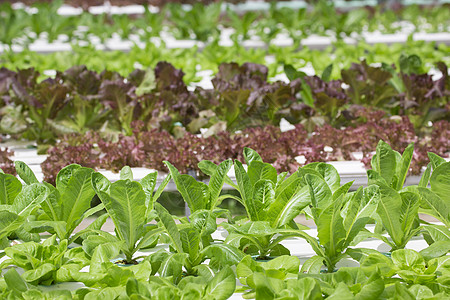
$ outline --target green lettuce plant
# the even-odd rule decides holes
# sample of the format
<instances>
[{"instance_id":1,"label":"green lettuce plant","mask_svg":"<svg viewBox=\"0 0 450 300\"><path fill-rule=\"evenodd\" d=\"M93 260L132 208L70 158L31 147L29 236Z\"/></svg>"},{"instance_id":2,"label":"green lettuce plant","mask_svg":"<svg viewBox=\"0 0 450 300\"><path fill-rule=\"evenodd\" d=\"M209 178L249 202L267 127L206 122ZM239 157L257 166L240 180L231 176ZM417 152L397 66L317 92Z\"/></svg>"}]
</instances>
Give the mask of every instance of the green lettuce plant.
<instances>
[{"instance_id":1,"label":"green lettuce plant","mask_svg":"<svg viewBox=\"0 0 450 300\"><path fill-rule=\"evenodd\" d=\"M100 211L104 208L103 203L91 208L91 201L95 194L91 184L92 169L83 167L76 164L72 164L60 170L56 179L56 187L46 183L45 185L49 191L48 195L41 203L41 207L43 214L39 216L38 220L27 223L25 228L32 232L41 232L48 231L56 233L60 240L67 239L71 243L89 230L80 231L72 235L79 224L85 219ZM29 182L37 181L29 168L26 168L18 174Z\"/></svg>"},{"instance_id":2,"label":"green lettuce plant","mask_svg":"<svg viewBox=\"0 0 450 300\"><path fill-rule=\"evenodd\" d=\"M5 255L10 258L0 264L0 269L13 265L21 268L25 270L22 276L26 282L36 285L39 284L46 285L50 285L57 282L73 281L70 272L79 270L83 267L89 264L89 258L81 247L70 249L67 248L68 244L67 240L58 242L55 234L41 243L29 242L15 245L5 249Z\"/></svg>"},{"instance_id":3,"label":"green lettuce plant","mask_svg":"<svg viewBox=\"0 0 450 300\"><path fill-rule=\"evenodd\" d=\"M303 231L298 234L306 239L316 253L316 255L308 260L302 267L302 272L318 272L324 263L328 272L333 272L337 262L347 255L347 251L348 247L358 243L362 239L357 236L364 230L365 226L371 219L375 213L380 197L379 187L371 185L365 189L361 187L355 192L348 191L353 183L352 181L341 186L339 174L333 166L323 163L314 163L306 166L315 170L319 175L309 174L305 174L305 180L309 189L311 200L311 208L310 213L317 227L317 240Z\"/></svg>"},{"instance_id":4,"label":"green lettuce plant","mask_svg":"<svg viewBox=\"0 0 450 300\"><path fill-rule=\"evenodd\" d=\"M163 206L158 203L154 206L158 214L158 226L163 229L170 242L169 252L158 252L148 258L155 267L154 271L165 277L172 276L174 283L180 282L183 273L182 268L184 267L186 275L206 274L209 272L217 271L228 265L233 265L238 263L245 256L242 252L234 246L224 243L210 243L207 237L216 230L216 223L215 218L210 216L208 211L198 211L190 216L190 223L177 225L173 218ZM210 258L209 265L201 264L208 258Z\"/></svg>"},{"instance_id":5,"label":"green lettuce plant","mask_svg":"<svg viewBox=\"0 0 450 300\"><path fill-rule=\"evenodd\" d=\"M240 197L234 196L227 196L240 202L245 208L249 222L245 224L232 225L227 223L222 223L230 234L225 241L243 249L250 247L248 253L256 252L261 258L271 254L276 255L288 254L288 250L278 243L291 236L293 232L285 232L286 228L299 229L293 220L310 202L308 190L301 177L310 169L300 169L288 178L286 173L278 174L275 168L270 163L264 163L257 152L249 148L244 148L244 158L248 166L246 171L239 160L234 161L234 169L236 177L235 185L228 176L226 183L232 186L240 193ZM216 167L211 162L203 162L198 166L207 174L211 174Z\"/></svg>"},{"instance_id":6,"label":"green lettuce plant","mask_svg":"<svg viewBox=\"0 0 450 300\"><path fill-rule=\"evenodd\" d=\"M420 197L416 188L412 187L407 188L403 188L406 176L409 169L413 153L413 145L411 144L407 147L402 155L393 149L384 141L380 141L377 146L376 153L371 159L372 170L367 171L369 183L379 186L380 199L377 208L377 214L376 218L377 224L373 236L380 239L390 246L394 250L400 249L404 248L411 238L420 232L418 213L420 202ZM384 230L388 233L390 240L382 234Z\"/></svg>"},{"instance_id":7,"label":"green lettuce plant","mask_svg":"<svg viewBox=\"0 0 450 300\"><path fill-rule=\"evenodd\" d=\"M93 173L91 183L93 188L107 211L115 226L115 235L101 231L96 231L97 235L90 235L83 244L86 248L94 249L96 245L105 242L119 243L121 251L125 256L125 263L134 263L133 254L140 249L149 247L155 243L162 230L154 225L146 225L155 218L153 212L154 204L159 197L170 180L168 175L155 192L157 172L154 172L147 175L139 182L133 181L133 175L130 167L124 167L120 173L120 180L112 183L104 176L99 173Z\"/></svg>"},{"instance_id":8,"label":"green lettuce plant","mask_svg":"<svg viewBox=\"0 0 450 300\"><path fill-rule=\"evenodd\" d=\"M368 255L364 255L360 261L361 267L365 273L372 273L379 269L386 285L385 295L388 296L395 293L396 287L391 284L400 282L404 283L411 293L416 294L421 290L430 297L443 295L449 292L448 282L450 258L443 253L435 253L430 256L428 250L422 250L420 253L410 249L400 249L392 252L391 258L389 258L375 250L368 251Z\"/></svg>"},{"instance_id":9,"label":"green lettuce plant","mask_svg":"<svg viewBox=\"0 0 450 300\"><path fill-rule=\"evenodd\" d=\"M37 182L27 185L23 185L17 178L12 175L3 173L0 168L0 248L6 247L9 243L7 237L10 236L17 236L25 240L32 240L39 239L39 237L26 231L24 225L34 217L34 212L36 212L40 205L48 196L50 192L46 185ZM15 168L20 172L19 169Z\"/></svg>"}]
</instances>

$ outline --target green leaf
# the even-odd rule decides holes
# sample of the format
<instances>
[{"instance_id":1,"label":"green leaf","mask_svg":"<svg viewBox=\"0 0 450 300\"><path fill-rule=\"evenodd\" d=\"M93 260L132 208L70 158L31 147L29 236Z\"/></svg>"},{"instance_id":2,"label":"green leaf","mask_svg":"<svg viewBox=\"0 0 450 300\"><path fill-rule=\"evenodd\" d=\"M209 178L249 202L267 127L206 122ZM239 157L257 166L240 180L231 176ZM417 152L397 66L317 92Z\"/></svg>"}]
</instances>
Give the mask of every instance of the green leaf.
<instances>
[{"instance_id":1,"label":"green leaf","mask_svg":"<svg viewBox=\"0 0 450 300\"><path fill-rule=\"evenodd\" d=\"M80 168L81 168L81 166L76 164L72 164L70 165L65 167L58 172L56 180L56 188L60 191L64 191L68 182L72 176L74 172Z\"/></svg>"},{"instance_id":2,"label":"green leaf","mask_svg":"<svg viewBox=\"0 0 450 300\"><path fill-rule=\"evenodd\" d=\"M140 180L140 183L145 193L146 197L145 205L146 205L148 211L153 209L153 203L154 203L153 199L153 195L156 184L157 176L157 172L153 172L148 174Z\"/></svg>"},{"instance_id":3,"label":"green leaf","mask_svg":"<svg viewBox=\"0 0 450 300\"><path fill-rule=\"evenodd\" d=\"M231 168L232 164L232 160L226 160L219 164L218 168L216 169L210 178L210 181L208 186L210 198L209 209L214 209L218 204L218 199L222 190L222 188L228 173Z\"/></svg>"},{"instance_id":4,"label":"green leaf","mask_svg":"<svg viewBox=\"0 0 450 300\"><path fill-rule=\"evenodd\" d=\"M422 228L428 232L428 233L435 242L438 241L446 241L450 240L450 230L445 226L434 224L432 225L423 225Z\"/></svg>"},{"instance_id":5,"label":"green leaf","mask_svg":"<svg viewBox=\"0 0 450 300\"><path fill-rule=\"evenodd\" d=\"M331 64L327 66L324 70L321 77L323 81L327 82L331 80L330 79L332 72L333 68L333 64Z\"/></svg>"},{"instance_id":6,"label":"green leaf","mask_svg":"<svg viewBox=\"0 0 450 300\"><path fill-rule=\"evenodd\" d=\"M418 213L419 205L420 204L418 195L410 192L402 192L400 194L402 201L401 211L400 222L402 226L401 228L405 236L411 231L414 224L414 220L418 217Z\"/></svg>"},{"instance_id":7,"label":"green leaf","mask_svg":"<svg viewBox=\"0 0 450 300\"><path fill-rule=\"evenodd\" d=\"M434 169L430 179L431 191L438 195L442 200L448 199L450 192L450 162L442 163Z\"/></svg>"},{"instance_id":8,"label":"green leaf","mask_svg":"<svg viewBox=\"0 0 450 300\"><path fill-rule=\"evenodd\" d=\"M176 253L168 256L162 263L158 272L159 272L160 276L165 277L173 276L174 283L178 282L181 277L182 273L182 268L185 263L186 257L187 259L187 254L185 253Z\"/></svg>"},{"instance_id":9,"label":"green leaf","mask_svg":"<svg viewBox=\"0 0 450 300\"><path fill-rule=\"evenodd\" d=\"M227 265L234 265L239 263L245 256L243 252L237 248L231 245L227 244L212 244L201 250L201 254L210 258L214 258L219 260L222 264Z\"/></svg>"},{"instance_id":10,"label":"green leaf","mask_svg":"<svg viewBox=\"0 0 450 300\"><path fill-rule=\"evenodd\" d=\"M184 253L188 253L190 258L194 260L198 257L200 246L200 237L201 239L199 232L195 229L191 227L186 227L188 228L184 228L179 231L181 244L182 244L182 248Z\"/></svg>"},{"instance_id":11,"label":"green leaf","mask_svg":"<svg viewBox=\"0 0 450 300\"><path fill-rule=\"evenodd\" d=\"M258 161L252 161L248 166L248 172L247 172L250 180L250 184L254 187L259 180L270 180L275 186L277 182L277 172L276 170L271 164L265 163Z\"/></svg>"},{"instance_id":12,"label":"green leaf","mask_svg":"<svg viewBox=\"0 0 450 300\"><path fill-rule=\"evenodd\" d=\"M19 274L15 268L12 268L5 272L4 277L6 283L9 289L10 289L20 294L28 290L31 287L23 279Z\"/></svg>"},{"instance_id":13,"label":"green leaf","mask_svg":"<svg viewBox=\"0 0 450 300\"><path fill-rule=\"evenodd\" d=\"M397 168L396 157L395 153L390 146L386 143L384 141L380 140L377 146L376 151L376 155L373 156L372 161L372 168L385 180L387 184L390 184L392 181Z\"/></svg>"},{"instance_id":14,"label":"green leaf","mask_svg":"<svg viewBox=\"0 0 450 300\"><path fill-rule=\"evenodd\" d=\"M132 181L133 179L133 174L131 168L128 166L124 166L120 171L120 180L126 180L128 179Z\"/></svg>"},{"instance_id":15,"label":"green leaf","mask_svg":"<svg viewBox=\"0 0 450 300\"><path fill-rule=\"evenodd\" d=\"M422 176L418 185L419 187L426 188L428 185L431 175L431 164L430 162L427 166L427 167Z\"/></svg>"},{"instance_id":16,"label":"green leaf","mask_svg":"<svg viewBox=\"0 0 450 300\"><path fill-rule=\"evenodd\" d=\"M236 179L238 187L238 191L240 192L243 203L248 215L250 220L258 220L258 211L254 203L253 198L253 188L250 182L249 176L245 171L242 165L239 161L235 160L234 165Z\"/></svg>"},{"instance_id":17,"label":"green leaf","mask_svg":"<svg viewBox=\"0 0 450 300\"><path fill-rule=\"evenodd\" d=\"M395 189L398 190L402 189L408 172L410 167L411 162L414 150L414 144L412 143L407 146L407 147L404 151L400 161L398 165L397 163L396 175L398 179L398 180L396 184Z\"/></svg>"},{"instance_id":18,"label":"green leaf","mask_svg":"<svg viewBox=\"0 0 450 300\"><path fill-rule=\"evenodd\" d=\"M304 300L316 300L323 299L321 290L319 284L313 278L306 277L298 279L297 281L287 281L287 288L294 291L295 295L295 299Z\"/></svg>"},{"instance_id":19,"label":"green leaf","mask_svg":"<svg viewBox=\"0 0 450 300\"><path fill-rule=\"evenodd\" d=\"M164 228L170 239L172 243L172 247L179 253L183 253L183 248L180 236L180 234L173 218L163 206L158 203L155 203L155 208L158 214L160 221L160 225Z\"/></svg>"},{"instance_id":20,"label":"green leaf","mask_svg":"<svg viewBox=\"0 0 450 300\"><path fill-rule=\"evenodd\" d=\"M14 200L21 191L22 189L22 185L20 181L14 176L10 174L0 173L0 205L9 205L13 204Z\"/></svg>"},{"instance_id":21,"label":"green leaf","mask_svg":"<svg viewBox=\"0 0 450 300\"><path fill-rule=\"evenodd\" d=\"M84 212L90 208L90 204L92 199L95 194L91 184L91 177L93 169L80 167L75 170L64 186L64 189L58 187L59 193L60 191L63 207L63 217L61 221L63 220L67 222L67 234L70 235L83 219L82 216ZM67 236L59 238L69 238Z\"/></svg>"},{"instance_id":22,"label":"green leaf","mask_svg":"<svg viewBox=\"0 0 450 300\"><path fill-rule=\"evenodd\" d=\"M220 271L207 285L205 291L205 297L211 299L223 300L227 299L232 296L235 290L236 286L236 281L234 273L230 267L226 267Z\"/></svg>"},{"instance_id":23,"label":"green leaf","mask_svg":"<svg viewBox=\"0 0 450 300\"><path fill-rule=\"evenodd\" d=\"M425 208L424 210L421 210L421 212L428 214L436 218L442 222L448 227L450 227L450 209L448 204L442 199L429 189L420 187L418 188L420 196L421 206Z\"/></svg>"},{"instance_id":24,"label":"green leaf","mask_svg":"<svg viewBox=\"0 0 450 300\"><path fill-rule=\"evenodd\" d=\"M263 162L263 161L259 154L254 150L250 148L246 147L244 147L243 154L245 162L248 166L254 161L256 161Z\"/></svg>"},{"instance_id":25,"label":"green leaf","mask_svg":"<svg viewBox=\"0 0 450 300\"><path fill-rule=\"evenodd\" d=\"M448 240L441 240L436 241L428 247L424 249L419 252L424 258L427 261L438 257L446 255L450 250L450 239Z\"/></svg>"},{"instance_id":26,"label":"green leaf","mask_svg":"<svg viewBox=\"0 0 450 300\"><path fill-rule=\"evenodd\" d=\"M300 186L301 179L299 178L284 189L270 206L267 213L268 220L269 220L274 228L278 228L288 223L300 214L301 210L311 203L309 188L308 186Z\"/></svg>"},{"instance_id":27,"label":"green leaf","mask_svg":"<svg viewBox=\"0 0 450 300\"><path fill-rule=\"evenodd\" d=\"M352 198L349 201L349 208L346 213L344 222L344 226L347 233L345 240L345 247L347 247L365 226L377 209L377 205L380 198L379 189L377 186L370 186L364 189L359 188L357 192L353 194Z\"/></svg>"},{"instance_id":28,"label":"green leaf","mask_svg":"<svg viewBox=\"0 0 450 300\"><path fill-rule=\"evenodd\" d=\"M274 198L275 194L273 181L262 179L261 178L254 186L253 205L257 213L257 220L266 220L266 212L265 208L269 206L274 202Z\"/></svg>"},{"instance_id":29,"label":"green leaf","mask_svg":"<svg viewBox=\"0 0 450 300\"><path fill-rule=\"evenodd\" d=\"M409 249L398 249L400 250L393 251L391 255L392 260L396 266L403 270L411 270L420 273L424 272L426 267L426 263L423 257L417 252L413 250Z\"/></svg>"},{"instance_id":30,"label":"green leaf","mask_svg":"<svg viewBox=\"0 0 450 300\"><path fill-rule=\"evenodd\" d=\"M301 268L300 273L315 274L319 274L321 269L324 264L324 258L320 256L316 255L306 260L303 264Z\"/></svg>"},{"instance_id":31,"label":"green leaf","mask_svg":"<svg viewBox=\"0 0 450 300\"><path fill-rule=\"evenodd\" d=\"M343 219L340 213L341 206L343 195L332 203L325 209L321 213L316 220L319 242L325 247L327 254L331 257L333 257L341 251L342 244L342 240L346 238L346 232L343 223Z\"/></svg>"},{"instance_id":32,"label":"green leaf","mask_svg":"<svg viewBox=\"0 0 450 300\"><path fill-rule=\"evenodd\" d=\"M4 239L3 238L11 233L18 228L25 222L26 218L22 216L18 216L18 215L12 212L4 210L0 210L0 239Z\"/></svg>"},{"instance_id":33,"label":"green leaf","mask_svg":"<svg viewBox=\"0 0 450 300\"><path fill-rule=\"evenodd\" d=\"M142 236L144 232L144 226L146 222L146 205L145 207L146 196L141 185L137 182L126 180L119 180L110 185L109 193L100 190L96 190L97 194L103 203L114 224L117 235L119 239L126 242L126 249L130 252L134 251L136 243ZM102 181L102 176L95 173L92 177L93 182ZM126 253L129 260L132 253ZM96 182L92 186L97 187Z\"/></svg>"},{"instance_id":34,"label":"green leaf","mask_svg":"<svg viewBox=\"0 0 450 300\"><path fill-rule=\"evenodd\" d=\"M14 163L16 171L20 178L28 185L32 184L33 183L39 183L35 175L28 165L21 161L15 161Z\"/></svg>"},{"instance_id":35,"label":"green leaf","mask_svg":"<svg viewBox=\"0 0 450 300\"><path fill-rule=\"evenodd\" d=\"M306 174L305 179L309 187L311 199L312 207L316 210L320 215L320 211L328 207L332 200L332 193L330 189L325 180L315 175L310 174Z\"/></svg>"},{"instance_id":36,"label":"green leaf","mask_svg":"<svg viewBox=\"0 0 450 300\"><path fill-rule=\"evenodd\" d=\"M446 161L444 158L442 158L436 154L431 152L429 152L428 155L429 158L431 163L434 170L440 165L447 162Z\"/></svg>"},{"instance_id":37,"label":"green leaf","mask_svg":"<svg viewBox=\"0 0 450 300\"><path fill-rule=\"evenodd\" d=\"M385 185L379 185L380 189L380 199L377 208L377 212L381 219L384 227L388 232L390 236L396 245L400 245L402 241L404 234L402 230L402 225L400 221L402 214L401 215L403 201L399 194L392 188Z\"/></svg>"},{"instance_id":38,"label":"green leaf","mask_svg":"<svg viewBox=\"0 0 450 300\"><path fill-rule=\"evenodd\" d=\"M188 205L192 213L200 209L206 209L210 198L209 193L208 186L202 182L199 182L191 176L187 175L181 175L178 171L173 165L166 161L164 162L169 169L177 188L184 200Z\"/></svg>"}]
</instances>

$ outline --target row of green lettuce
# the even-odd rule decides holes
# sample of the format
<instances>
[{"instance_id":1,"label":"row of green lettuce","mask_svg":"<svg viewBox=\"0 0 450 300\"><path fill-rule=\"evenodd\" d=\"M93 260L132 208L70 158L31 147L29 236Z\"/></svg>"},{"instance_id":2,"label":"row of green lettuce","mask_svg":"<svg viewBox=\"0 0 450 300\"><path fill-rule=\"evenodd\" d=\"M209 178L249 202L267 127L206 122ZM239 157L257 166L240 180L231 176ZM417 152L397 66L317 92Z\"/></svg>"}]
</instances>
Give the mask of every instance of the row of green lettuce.
<instances>
[{"instance_id":1,"label":"row of green lettuce","mask_svg":"<svg viewBox=\"0 0 450 300\"><path fill-rule=\"evenodd\" d=\"M380 66L369 66L365 60L341 71L341 80L330 80L335 65L329 65L320 76L308 76L291 65L284 65L284 71L290 82L268 82L268 67L247 62L241 65L234 63L222 63L216 76L211 80L212 88L197 88L192 92L183 80L184 73L167 62L159 62L154 69L144 70L137 69L125 78L115 72L107 71L99 73L90 70L83 66L76 66L43 81L39 80L39 72L32 68L15 71L4 68L0 69L1 133L8 134L17 139L26 139L44 145L53 144L57 138L70 133L84 134L89 131L100 131L105 134L122 133L129 135L133 133L132 122L142 121L146 129L165 130L175 135L180 127L191 133L199 133L202 128L214 134L224 130L232 132L250 127L270 125L278 126L283 118L293 124L302 123L310 132L317 125L329 124L335 128L348 127L364 109L384 111L387 118L394 116L408 116L419 136L425 134L434 121L448 120L449 114L448 102L450 82L447 65L441 61L435 65L442 75L440 79L434 80L432 75L423 73L424 65L421 59L416 55L407 56L401 55L398 69L385 63Z\"/></svg>"},{"instance_id":2,"label":"row of green lettuce","mask_svg":"<svg viewBox=\"0 0 450 300\"><path fill-rule=\"evenodd\" d=\"M291 174L277 172L273 166L263 162L258 153L246 147L243 152L247 168L239 161L226 160L218 164L203 160L199 165L210 178L208 185L188 175L182 174L167 161L170 173L156 189L157 173L150 173L138 182L133 180L131 169L125 166L121 171L119 181L111 182L101 174L79 165L69 165L59 172L55 186L45 182L39 183L32 171L24 163L16 162L17 173L23 182L11 175L1 173L0 236L4 250L1 255L7 257L0 265L4 274L0 284L5 299L55 299L167 299L227 299L235 292L243 292L244 298L268 299L320 299L324 298L373 299L439 299L449 294L450 207L448 203L450 184L450 163L433 153L429 153L430 162L418 185L404 187L413 152L413 145L408 146L402 155L380 140L368 172L368 186L351 191L352 182L342 184L335 167L322 163L312 163ZM171 179L191 211L189 218L172 216L157 200ZM316 254L301 264L281 242L294 237L306 240ZM219 205L223 200L230 197L241 203L247 213L242 216L233 216ZM71 281L83 283L85 287L73 292L63 290L44 292L42 286ZM373 249L359 248L357 244L369 238L379 239L392 248L384 254ZM296 223L295 219L301 212L312 218L317 227L317 238L308 234L307 227ZM418 252L406 249L408 242L420 236L429 246ZM75 232L82 220L103 210L107 210L84 230ZM351 258L359 263L359 267L339 268L337 264L345 258ZM211 236L220 226L229 233L223 241L215 240ZM111 218L115 227L114 234L100 230L107 218ZM224 183L230 185L239 193L235 196L221 194ZM429 223L419 218L419 213L430 215L441 223ZM50 232L53 236L42 242L39 233ZM10 239L22 239L23 243L8 246ZM236 183L227 175L234 166ZM90 207L95 194L101 203ZM20 276L13 267L22 268L25 272ZM368 231L367 224L374 224L374 231ZM217 217L223 217L225 221L217 225ZM80 272L84 266L89 266L89 272ZM236 288L236 277L243 286ZM113 262L121 253L123 260Z\"/></svg>"},{"instance_id":3,"label":"row of green lettuce","mask_svg":"<svg viewBox=\"0 0 450 300\"><path fill-rule=\"evenodd\" d=\"M6 51L0 54L0 66L12 69L35 68L42 74L42 78L47 78L55 71L62 71L77 65L86 65L89 69L99 72L106 70L119 72L123 76L128 76L135 68L144 68L155 67L159 61L168 61L186 73L185 82L192 83L202 80L202 76L198 71L211 71L216 74L220 64L227 62L236 62L240 64L249 62L268 65L269 69L269 77L271 78L283 73L283 64L291 64L297 69L307 67L312 69L315 74L320 74L332 63L335 67L330 75L332 79L340 78L340 70L364 59L370 64L375 63L398 64L401 55L417 55L423 60L423 71L428 72L436 61L443 61L448 64L450 60L449 56L450 50L448 46L442 43L438 44L421 41L414 41L410 39L406 43L390 45L382 44L370 45L360 41L355 45L348 45L343 42L337 42L323 50L314 50L307 47L302 47L297 43L292 46L282 47L271 45L266 48L247 48L240 44L235 44L229 47L221 45L217 42L210 43L200 50L197 46L185 49L168 49L165 44L159 45L149 43L143 48L132 46L129 52L96 50L94 46L84 46L72 45L72 51L58 52L44 54L27 50L17 53Z\"/></svg>"},{"instance_id":4,"label":"row of green lettuce","mask_svg":"<svg viewBox=\"0 0 450 300\"><path fill-rule=\"evenodd\" d=\"M311 10L307 8L295 9L285 7L277 8L274 1L268 11L251 11L240 13L229 9L222 13L221 3L213 3L209 5L195 4L191 10L185 10L180 4L169 4L159 12L153 13L146 7L143 15L95 15L84 12L78 16L59 16L57 11L61 4L60 0L52 3L41 3L33 5L38 11L31 15L24 9L13 9L9 3L2 3L0 19L2 26L0 33L0 42L6 45L17 44L27 46L37 39L44 39L53 42L63 35L66 41L72 42L85 41L89 42L98 38L102 43L116 35L125 40L129 40L132 35L142 42L168 33L177 39L194 39L202 41L209 41L219 38L223 28L233 29L232 40L238 42L256 37L268 44L282 32L297 42L311 35L334 36L341 38L368 31L373 32L394 33L403 31L406 23L411 26L408 32L447 32L450 15L447 4L428 7L414 5L386 10L384 6L362 8L344 12L335 8L332 1L319 1Z\"/></svg>"}]
</instances>

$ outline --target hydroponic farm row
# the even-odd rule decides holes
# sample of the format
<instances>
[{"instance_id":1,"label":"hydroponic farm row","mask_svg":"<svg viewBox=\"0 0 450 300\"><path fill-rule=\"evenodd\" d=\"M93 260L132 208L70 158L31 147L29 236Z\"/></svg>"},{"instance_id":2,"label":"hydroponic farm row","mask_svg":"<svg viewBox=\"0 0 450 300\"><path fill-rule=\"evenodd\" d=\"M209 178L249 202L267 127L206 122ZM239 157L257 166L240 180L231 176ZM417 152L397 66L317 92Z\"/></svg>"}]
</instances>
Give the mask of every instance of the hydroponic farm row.
<instances>
[{"instance_id":1,"label":"hydroponic farm row","mask_svg":"<svg viewBox=\"0 0 450 300\"><path fill-rule=\"evenodd\" d=\"M292 1L268 2L162 1L69 1L0 3L0 299L450 299L450 145L449 8L445 1L383 1Z\"/></svg>"}]
</instances>

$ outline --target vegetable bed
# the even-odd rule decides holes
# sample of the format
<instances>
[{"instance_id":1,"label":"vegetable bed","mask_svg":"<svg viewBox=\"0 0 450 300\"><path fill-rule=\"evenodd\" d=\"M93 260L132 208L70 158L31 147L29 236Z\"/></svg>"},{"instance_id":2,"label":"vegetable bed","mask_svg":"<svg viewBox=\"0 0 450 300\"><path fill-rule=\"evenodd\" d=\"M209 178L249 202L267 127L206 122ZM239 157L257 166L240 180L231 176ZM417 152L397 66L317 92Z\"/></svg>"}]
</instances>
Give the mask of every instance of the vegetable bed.
<instances>
[{"instance_id":1,"label":"vegetable bed","mask_svg":"<svg viewBox=\"0 0 450 300\"><path fill-rule=\"evenodd\" d=\"M40 183L26 164L17 161L15 165L20 180L11 175L1 173L0 235L2 247L0 290L3 298L20 299L150 299L185 298L226 299L230 298L283 299L290 297L297 299L345 297L378 299L448 297L449 291L448 277L450 237L449 187L450 163L430 152L430 162L417 185L404 186L414 150L412 143L400 154L380 140L368 171L368 185L351 192L352 181L342 185L339 175L333 166L323 163L311 163L290 174L277 172L273 166L263 162L259 154L250 148L243 149L244 162L226 160L217 165L209 161L199 162L200 169L210 177L208 185L188 175L182 175L170 162L164 162L170 171L163 183L155 188L157 173L149 173L137 183L129 166L121 169L119 181L111 182L98 171L72 164L58 172L55 185ZM171 179L192 213L187 217L177 217L170 214L159 197ZM230 196L245 207L245 215L233 216L219 205ZM302 213L314 220L315 228L309 228L294 221ZM84 230L76 230L82 221L92 215L97 217ZM225 183L237 190L237 196L220 193ZM101 231L106 220L112 220L115 232ZM236 183L228 176L233 167Z\"/></svg>"}]
</instances>

